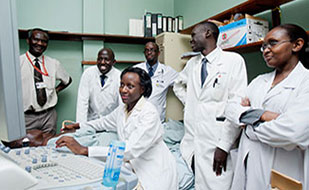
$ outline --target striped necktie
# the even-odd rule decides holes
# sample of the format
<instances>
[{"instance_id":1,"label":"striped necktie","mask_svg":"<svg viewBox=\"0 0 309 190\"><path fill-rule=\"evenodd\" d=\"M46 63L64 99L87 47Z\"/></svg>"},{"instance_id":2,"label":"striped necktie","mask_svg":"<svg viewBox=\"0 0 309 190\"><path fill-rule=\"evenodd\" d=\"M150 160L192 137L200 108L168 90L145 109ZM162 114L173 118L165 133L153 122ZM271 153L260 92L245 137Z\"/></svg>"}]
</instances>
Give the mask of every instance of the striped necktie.
<instances>
[{"instance_id":1,"label":"striped necktie","mask_svg":"<svg viewBox=\"0 0 309 190\"><path fill-rule=\"evenodd\" d=\"M45 88L41 87L38 86L40 86L39 84L44 82L43 79L43 78L42 74L35 69L34 70L34 75L35 87L36 91L37 99L38 104L42 107L47 101L47 97L46 93ZM35 66L36 66L38 70L42 70L41 69L38 58L35 58Z\"/></svg>"},{"instance_id":2,"label":"striped necktie","mask_svg":"<svg viewBox=\"0 0 309 190\"><path fill-rule=\"evenodd\" d=\"M150 65L149 70L149 72L148 73L150 77L152 77L154 73L153 74L153 69Z\"/></svg>"},{"instance_id":3,"label":"striped necktie","mask_svg":"<svg viewBox=\"0 0 309 190\"><path fill-rule=\"evenodd\" d=\"M102 88L105 84L105 80L106 76L105 75L101 75L100 77L101 81L101 86Z\"/></svg>"}]
</instances>

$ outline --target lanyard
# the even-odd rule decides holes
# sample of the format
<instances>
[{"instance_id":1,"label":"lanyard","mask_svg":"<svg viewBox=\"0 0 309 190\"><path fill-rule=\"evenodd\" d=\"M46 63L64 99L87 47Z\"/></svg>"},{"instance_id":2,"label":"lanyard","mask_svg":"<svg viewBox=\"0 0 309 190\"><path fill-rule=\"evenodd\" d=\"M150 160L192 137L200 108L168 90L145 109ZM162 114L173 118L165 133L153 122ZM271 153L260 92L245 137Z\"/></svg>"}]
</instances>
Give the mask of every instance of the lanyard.
<instances>
[{"instance_id":1,"label":"lanyard","mask_svg":"<svg viewBox=\"0 0 309 190\"><path fill-rule=\"evenodd\" d=\"M44 73L34 65L30 58L28 54L28 52L26 52L26 55L29 61L34 68L36 70L41 74L45 76L48 76L48 73L45 66L44 55L42 57L42 64L44 71Z\"/></svg>"}]
</instances>

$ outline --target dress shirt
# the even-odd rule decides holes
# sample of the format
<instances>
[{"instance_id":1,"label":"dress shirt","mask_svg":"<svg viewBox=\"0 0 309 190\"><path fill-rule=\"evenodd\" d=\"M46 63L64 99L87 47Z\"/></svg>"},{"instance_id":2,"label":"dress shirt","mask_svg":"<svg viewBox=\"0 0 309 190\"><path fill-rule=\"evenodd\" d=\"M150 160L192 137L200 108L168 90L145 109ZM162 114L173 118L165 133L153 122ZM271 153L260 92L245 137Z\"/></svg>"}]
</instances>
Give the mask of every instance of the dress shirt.
<instances>
[{"instance_id":1,"label":"dress shirt","mask_svg":"<svg viewBox=\"0 0 309 190\"><path fill-rule=\"evenodd\" d=\"M147 61L146 63L147 71L150 76L151 77L152 77L155 72L157 68L159 63L158 62L152 66L150 66L150 65ZM149 72L150 72L150 68L152 68L152 76L151 75Z\"/></svg>"},{"instance_id":2,"label":"dress shirt","mask_svg":"<svg viewBox=\"0 0 309 190\"><path fill-rule=\"evenodd\" d=\"M58 60L49 57L44 55L44 60L46 71L47 69L48 76L43 75L43 80L46 87L47 102L41 107L37 102L36 95L36 90L34 84L35 84L34 79L34 69L32 65L29 61L25 54L20 56L21 77L22 81L24 111L31 110L39 112L40 111L45 110L56 105L58 99L56 91L56 80L59 80L65 84L69 83L70 76L69 75L62 66ZM38 58L42 72L45 72L42 64L43 59L42 58L43 56L38 57ZM34 57L29 51L28 54L33 64L36 57Z\"/></svg>"}]
</instances>

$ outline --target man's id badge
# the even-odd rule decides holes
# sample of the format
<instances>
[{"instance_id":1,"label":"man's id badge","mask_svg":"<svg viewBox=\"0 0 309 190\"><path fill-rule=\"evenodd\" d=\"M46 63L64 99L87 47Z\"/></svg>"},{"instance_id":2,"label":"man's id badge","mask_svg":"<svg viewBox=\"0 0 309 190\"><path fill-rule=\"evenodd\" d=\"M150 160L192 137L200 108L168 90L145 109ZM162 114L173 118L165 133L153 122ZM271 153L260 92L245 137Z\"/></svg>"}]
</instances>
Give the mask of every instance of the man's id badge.
<instances>
[{"instance_id":1,"label":"man's id badge","mask_svg":"<svg viewBox=\"0 0 309 190\"><path fill-rule=\"evenodd\" d=\"M36 84L36 88L39 89L46 88L47 87L45 83L43 82L37 82Z\"/></svg>"}]
</instances>

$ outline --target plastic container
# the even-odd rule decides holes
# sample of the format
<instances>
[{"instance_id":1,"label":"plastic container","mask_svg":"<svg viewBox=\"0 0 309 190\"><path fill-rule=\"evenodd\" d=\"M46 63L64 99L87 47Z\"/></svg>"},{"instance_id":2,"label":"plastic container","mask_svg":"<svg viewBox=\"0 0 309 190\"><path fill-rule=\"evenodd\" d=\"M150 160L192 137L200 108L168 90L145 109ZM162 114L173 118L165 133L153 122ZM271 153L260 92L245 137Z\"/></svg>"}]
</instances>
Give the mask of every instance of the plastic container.
<instances>
[{"instance_id":1,"label":"plastic container","mask_svg":"<svg viewBox=\"0 0 309 190\"><path fill-rule=\"evenodd\" d=\"M123 160L125 148L125 142L113 140L110 144L109 149L108 155L106 161L103 178L103 185L107 187L115 187L117 184L119 179L120 173L121 168Z\"/></svg>"}]
</instances>

